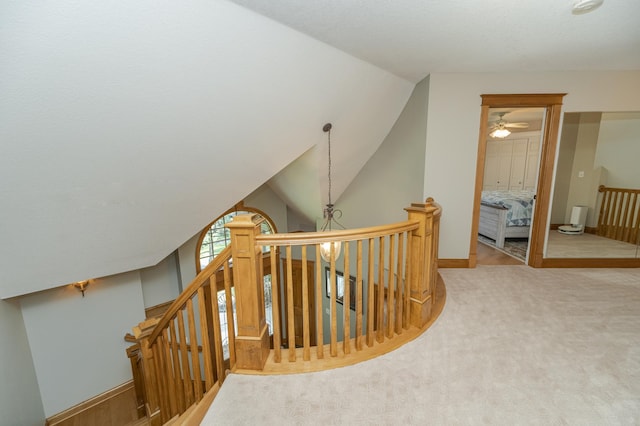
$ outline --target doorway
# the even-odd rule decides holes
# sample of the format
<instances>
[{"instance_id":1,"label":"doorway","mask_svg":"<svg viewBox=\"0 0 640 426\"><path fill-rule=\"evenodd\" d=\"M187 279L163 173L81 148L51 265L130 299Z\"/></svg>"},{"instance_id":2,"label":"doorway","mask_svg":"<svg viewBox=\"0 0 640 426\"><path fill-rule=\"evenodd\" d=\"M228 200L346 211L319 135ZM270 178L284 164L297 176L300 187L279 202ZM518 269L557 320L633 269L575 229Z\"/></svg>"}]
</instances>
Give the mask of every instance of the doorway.
<instances>
[{"instance_id":1,"label":"doorway","mask_svg":"<svg viewBox=\"0 0 640 426\"><path fill-rule=\"evenodd\" d=\"M490 108L486 135L486 146L478 236L478 263L482 264L489 249L493 249L516 259L522 263L526 262L528 252L534 200L538 174L543 124L545 108L526 108ZM489 260L492 264L501 258L506 262L507 258L494 255Z\"/></svg>"},{"instance_id":2,"label":"doorway","mask_svg":"<svg viewBox=\"0 0 640 426\"><path fill-rule=\"evenodd\" d=\"M545 231L547 223L554 163L557 143L562 102L563 98L566 94L515 94L511 95L481 95L482 98L476 176L476 179L469 261L469 267L475 267L478 259L478 234L480 223L481 198L485 174L485 164L487 157L487 136L489 129L489 117L491 108L544 108L544 124L541 130L542 134L540 142L540 158L535 189L532 219L528 232L530 236L528 248L528 255L527 264L536 267L540 267L542 263Z\"/></svg>"}]
</instances>

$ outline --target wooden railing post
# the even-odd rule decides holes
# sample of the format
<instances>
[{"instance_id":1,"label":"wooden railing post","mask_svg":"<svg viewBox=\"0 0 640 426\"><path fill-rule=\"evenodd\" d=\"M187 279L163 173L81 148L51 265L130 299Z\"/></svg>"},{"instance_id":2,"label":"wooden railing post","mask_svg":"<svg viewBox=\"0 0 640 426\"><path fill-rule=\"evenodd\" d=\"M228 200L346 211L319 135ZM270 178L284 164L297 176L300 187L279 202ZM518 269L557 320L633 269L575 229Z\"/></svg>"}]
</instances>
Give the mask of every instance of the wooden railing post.
<instances>
[{"instance_id":1,"label":"wooden railing post","mask_svg":"<svg viewBox=\"0 0 640 426\"><path fill-rule=\"evenodd\" d=\"M418 228L412 232L411 247L410 297L410 323L421 329L429 320L431 316L431 310L434 299L435 286L437 281L437 265L440 209L434 202L433 198L428 198L425 203L412 203L411 207L406 208L409 220L418 220L420 224Z\"/></svg>"},{"instance_id":2,"label":"wooden railing post","mask_svg":"<svg viewBox=\"0 0 640 426\"><path fill-rule=\"evenodd\" d=\"M149 419L149 424L153 426L162 424L160 412L157 370L153 352L149 345L149 337L158 322L157 318L144 321L133 328L133 333L138 342L140 349L141 359L142 375L144 383L145 405L147 418Z\"/></svg>"},{"instance_id":3,"label":"wooden railing post","mask_svg":"<svg viewBox=\"0 0 640 426\"><path fill-rule=\"evenodd\" d=\"M125 350L130 361L132 371L136 401L137 418L141 418L146 416L146 406L145 402L146 400L144 388L144 380L142 366L140 344L136 343L135 345L130 346Z\"/></svg>"},{"instance_id":4,"label":"wooden railing post","mask_svg":"<svg viewBox=\"0 0 640 426\"><path fill-rule=\"evenodd\" d=\"M262 264L262 257L260 247L256 245L256 237L260 232L260 221L257 215L253 214L235 216L232 222L225 226L230 229L233 264L233 280L235 288L237 323L237 335L235 343L236 355L236 366L241 369L262 370L270 350L269 335L265 315Z\"/></svg>"}]
</instances>

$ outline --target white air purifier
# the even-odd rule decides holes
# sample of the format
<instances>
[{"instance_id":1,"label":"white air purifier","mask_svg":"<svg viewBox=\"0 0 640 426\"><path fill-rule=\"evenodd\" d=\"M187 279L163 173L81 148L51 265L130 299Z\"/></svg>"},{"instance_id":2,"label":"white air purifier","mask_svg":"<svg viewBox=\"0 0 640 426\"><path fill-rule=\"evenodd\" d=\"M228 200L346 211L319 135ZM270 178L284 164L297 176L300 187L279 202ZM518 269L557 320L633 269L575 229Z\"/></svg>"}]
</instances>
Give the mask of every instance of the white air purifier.
<instances>
[{"instance_id":1,"label":"white air purifier","mask_svg":"<svg viewBox=\"0 0 640 426\"><path fill-rule=\"evenodd\" d=\"M569 225L563 225L558 228L558 232L565 234L576 235L584 233L586 223L586 219L588 211L588 207L584 206L573 206Z\"/></svg>"}]
</instances>

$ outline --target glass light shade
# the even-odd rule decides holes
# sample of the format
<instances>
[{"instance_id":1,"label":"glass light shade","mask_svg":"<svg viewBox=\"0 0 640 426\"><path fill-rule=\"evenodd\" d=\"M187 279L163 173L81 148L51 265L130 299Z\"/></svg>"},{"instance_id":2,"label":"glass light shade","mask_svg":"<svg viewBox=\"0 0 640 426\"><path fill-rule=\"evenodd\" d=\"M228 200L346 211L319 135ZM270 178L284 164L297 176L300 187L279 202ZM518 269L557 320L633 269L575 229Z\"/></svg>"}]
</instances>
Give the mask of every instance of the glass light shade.
<instances>
[{"instance_id":1,"label":"glass light shade","mask_svg":"<svg viewBox=\"0 0 640 426\"><path fill-rule=\"evenodd\" d=\"M504 128L498 128L490 133L490 136L494 138L504 138L510 135L511 132L508 129Z\"/></svg>"},{"instance_id":2,"label":"glass light shade","mask_svg":"<svg viewBox=\"0 0 640 426\"><path fill-rule=\"evenodd\" d=\"M320 244L320 253L323 260L330 263L331 257L331 247L333 244L334 250L334 254L336 260L341 255L341 241L335 242L326 242Z\"/></svg>"}]
</instances>

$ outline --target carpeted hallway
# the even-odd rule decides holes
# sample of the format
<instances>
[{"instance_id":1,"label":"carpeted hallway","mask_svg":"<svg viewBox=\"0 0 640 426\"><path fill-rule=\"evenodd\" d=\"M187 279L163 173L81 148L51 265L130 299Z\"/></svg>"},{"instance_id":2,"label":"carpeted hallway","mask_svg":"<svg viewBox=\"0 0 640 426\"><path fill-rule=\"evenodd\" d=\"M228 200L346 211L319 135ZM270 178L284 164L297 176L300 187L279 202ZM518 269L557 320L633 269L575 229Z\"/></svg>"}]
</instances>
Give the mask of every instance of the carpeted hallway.
<instances>
[{"instance_id":1,"label":"carpeted hallway","mask_svg":"<svg viewBox=\"0 0 640 426\"><path fill-rule=\"evenodd\" d=\"M447 287L447 303L441 316L427 332L411 343L387 355L355 366L317 373L281 376L229 376L202 424L251 425L407 425L621 425L640 424L640 271L636 269L535 269L524 266L480 266L475 269L440 269Z\"/></svg>"}]
</instances>

